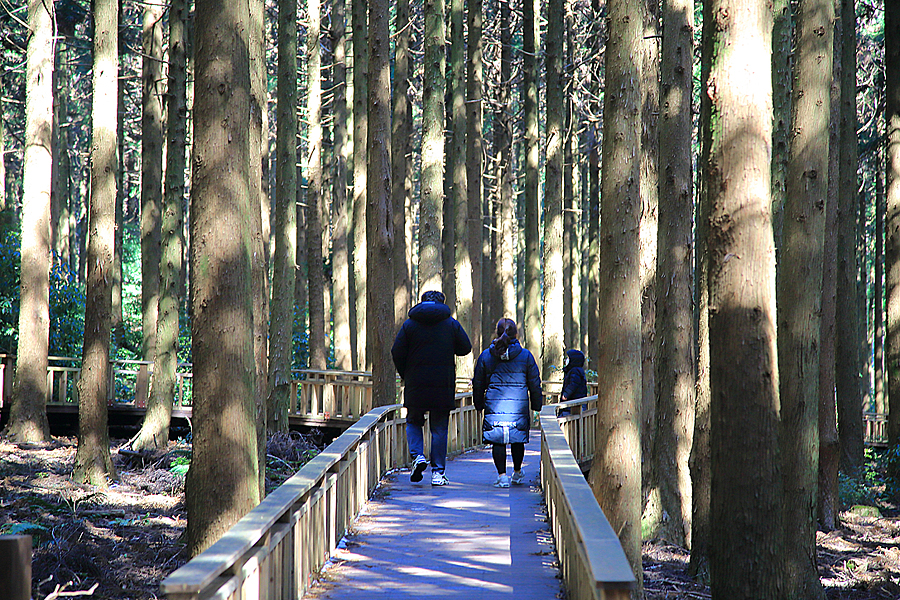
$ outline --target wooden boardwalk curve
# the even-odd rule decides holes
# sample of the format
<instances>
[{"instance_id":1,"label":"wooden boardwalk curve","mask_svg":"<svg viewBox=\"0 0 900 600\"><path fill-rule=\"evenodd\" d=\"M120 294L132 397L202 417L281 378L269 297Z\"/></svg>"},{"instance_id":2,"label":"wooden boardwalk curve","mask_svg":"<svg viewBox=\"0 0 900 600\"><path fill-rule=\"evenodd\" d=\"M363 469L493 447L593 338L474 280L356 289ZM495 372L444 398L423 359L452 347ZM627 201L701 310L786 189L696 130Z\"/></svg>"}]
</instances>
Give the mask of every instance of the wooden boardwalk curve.
<instances>
[{"instance_id":1,"label":"wooden boardwalk curve","mask_svg":"<svg viewBox=\"0 0 900 600\"><path fill-rule=\"evenodd\" d=\"M524 485L501 489L492 487L496 474L489 448L481 447L459 455L448 462L446 474L452 483L444 487L431 487L429 470L421 483L410 483L408 469L394 470L386 476L319 580L305 596L321 600L455 598L470 600L513 598L520 600L555 599L560 594L561 588L555 549L539 487L540 431L533 430L526 451ZM507 472L512 472L511 459Z\"/></svg>"}]
</instances>

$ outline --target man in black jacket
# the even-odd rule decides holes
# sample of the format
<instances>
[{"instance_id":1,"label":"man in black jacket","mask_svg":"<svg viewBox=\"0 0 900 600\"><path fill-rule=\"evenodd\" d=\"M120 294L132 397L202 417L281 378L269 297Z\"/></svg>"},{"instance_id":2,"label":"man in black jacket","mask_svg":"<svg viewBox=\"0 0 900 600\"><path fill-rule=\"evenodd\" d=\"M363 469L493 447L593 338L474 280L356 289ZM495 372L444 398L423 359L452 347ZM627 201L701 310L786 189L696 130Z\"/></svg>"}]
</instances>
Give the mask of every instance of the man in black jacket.
<instances>
[{"instance_id":1,"label":"man in black jacket","mask_svg":"<svg viewBox=\"0 0 900 600\"><path fill-rule=\"evenodd\" d=\"M424 455L424 425L426 412L430 414L432 486L441 486L450 483L445 475L449 414L453 408L456 382L455 357L467 355L472 349L471 342L459 322L451 316L450 306L445 305L445 295L438 291L426 291L422 296L422 301L409 311L409 316L398 333L392 348L392 356L397 370L404 382L404 405L407 410L407 437L413 464L411 482L421 481L428 462Z\"/></svg>"}]
</instances>

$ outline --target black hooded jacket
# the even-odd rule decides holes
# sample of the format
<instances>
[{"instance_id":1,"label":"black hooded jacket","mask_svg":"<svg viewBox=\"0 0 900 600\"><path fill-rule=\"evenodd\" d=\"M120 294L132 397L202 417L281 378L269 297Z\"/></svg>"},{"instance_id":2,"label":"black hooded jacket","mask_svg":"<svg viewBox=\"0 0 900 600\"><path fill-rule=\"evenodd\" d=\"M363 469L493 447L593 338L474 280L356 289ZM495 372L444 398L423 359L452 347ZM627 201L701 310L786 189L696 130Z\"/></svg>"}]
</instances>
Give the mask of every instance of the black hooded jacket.
<instances>
[{"instance_id":1,"label":"black hooded jacket","mask_svg":"<svg viewBox=\"0 0 900 600\"><path fill-rule=\"evenodd\" d=\"M588 396L586 377L584 369L585 357L581 351L572 349L566 352L568 359L564 368L564 378L561 396L568 400L572 400Z\"/></svg>"},{"instance_id":2,"label":"black hooded jacket","mask_svg":"<svg viewBox=\"0 0 900 600\"><path fill-rule=\"evenodd\" d=\"M472 345L466 333L458 321L452 317L450 307L440 302L423 302L413 307L397 335L391 351L395 366L405 384L404 403L413 422L420 422L426 411L449 413L453 409L456 381L455 356L463 356L472 351Z\"/></svg>"}]
</instances>

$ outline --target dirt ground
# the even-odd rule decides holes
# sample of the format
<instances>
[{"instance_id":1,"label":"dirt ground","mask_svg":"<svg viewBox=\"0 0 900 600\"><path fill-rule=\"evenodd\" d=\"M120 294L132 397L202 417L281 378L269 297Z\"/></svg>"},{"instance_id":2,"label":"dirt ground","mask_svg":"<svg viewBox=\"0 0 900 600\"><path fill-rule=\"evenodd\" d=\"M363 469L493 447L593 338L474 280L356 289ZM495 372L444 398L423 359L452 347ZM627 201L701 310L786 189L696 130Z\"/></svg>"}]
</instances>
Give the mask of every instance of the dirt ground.
<instances>
[{"instance_id":1,"label":"dirt ground","mask_svg":"<svg viewBox=\"0 0 900 600\"><path fill-rule=\"evenodd\" d=\"M71 438L58 438L46 445L14 444L0 439L0 534L21 533L34 535L33 578L33 598L40 600L59 592L87 592L97 585L89 597L113 600L149 600L159 598L159 581L187 560L182 539L186 524L183 496L183 476L179 474L177 457L184 454L186 447L173 444L166 456L150 461L119 453L114 446L114 458L120 478L106 490L74 484L70 478L77 442ZM900 598L900 517L863 517L844 512L840 530L818 534L818 553L821 577L828 599L875 600ZM688 551L657 542L644 544L645 597L650 600L701 599L710 598L709 588L687 576Z\"/></svg>"}]
</instances>

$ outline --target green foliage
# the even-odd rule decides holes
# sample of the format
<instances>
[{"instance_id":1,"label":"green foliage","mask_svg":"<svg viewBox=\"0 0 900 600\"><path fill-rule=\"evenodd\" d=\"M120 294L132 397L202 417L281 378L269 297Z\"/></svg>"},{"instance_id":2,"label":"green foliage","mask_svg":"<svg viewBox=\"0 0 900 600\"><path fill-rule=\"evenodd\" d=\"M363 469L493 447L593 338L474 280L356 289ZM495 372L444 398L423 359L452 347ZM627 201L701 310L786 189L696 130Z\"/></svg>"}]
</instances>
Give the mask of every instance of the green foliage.
<instances>
[{"instance_id":1,"label":"green foliage","mask_svg":"<svg viewBox=\"0 0 900 600\"><path fill-rule=\"evenodd\" d=\"M839 494L841 506L846 507L861 505L873 506L890 503L900 498L900 446L885 449L865 448L864 464L858 476L854 477L844 473L839 473Z\"/></svg>"},{"instance_id":2,"label":"green foliage","mask_svg":"<svg viewBox=\"0 0 900 600\"><path fill-rule=\"evenodd\" d=\"M68 266L54 256L50 273L50 354L60 356L74 356L80 354L83 336L85 295L77 282L77 276ZM0 231L0 352L15 353L18 341L18 334L20 271L20 237L17 231Z\"/></svg>"},{"instance_id":3,"label":"green foliage","mask_svg":"<svg viewBox=\"0 0 900 600\"><path fill-rule=\"evenodd\" d=\"M293 356L292 369L302 369L307 367L309 362L308 343L308 332L305 325L306 319L305 311L295 305L293 312L292 356Z\"/></svg>"},{"instance_id":4,"label":"green foliage","mask_svg":"<svg viewBox=\"0 0 900 600\"><path fill-rule=\"evenodd\" d=\"M173 459L168 471L180 476L185 476L190 466L191 460L190 456L178 456Z\"/></svg>"}]
</instances>

